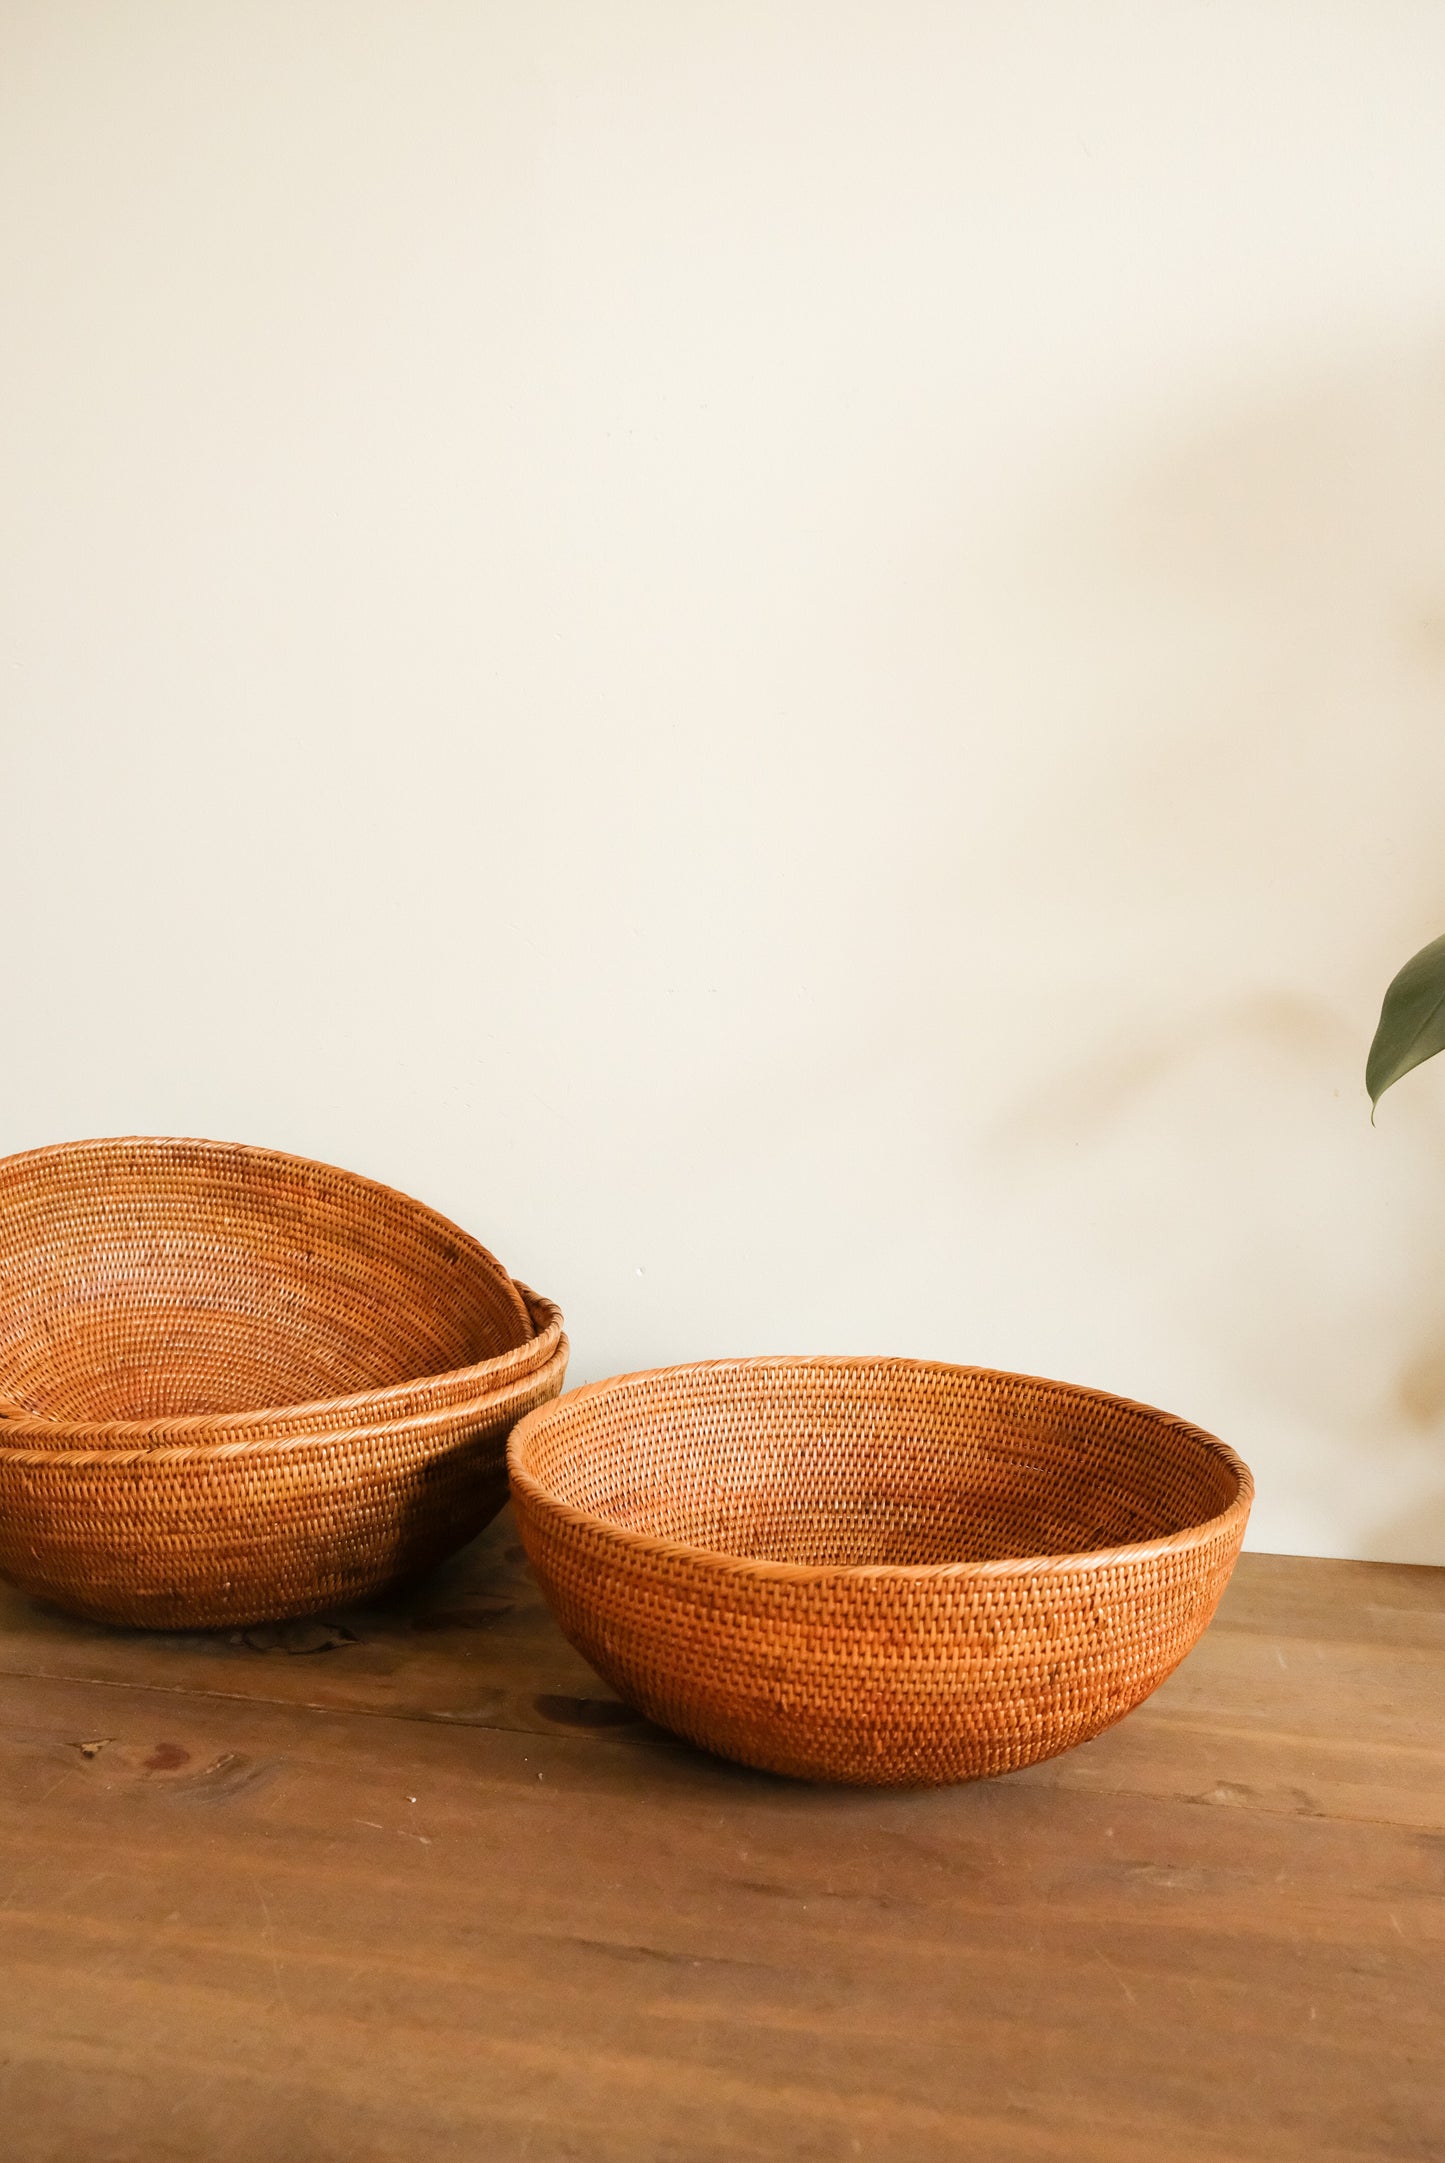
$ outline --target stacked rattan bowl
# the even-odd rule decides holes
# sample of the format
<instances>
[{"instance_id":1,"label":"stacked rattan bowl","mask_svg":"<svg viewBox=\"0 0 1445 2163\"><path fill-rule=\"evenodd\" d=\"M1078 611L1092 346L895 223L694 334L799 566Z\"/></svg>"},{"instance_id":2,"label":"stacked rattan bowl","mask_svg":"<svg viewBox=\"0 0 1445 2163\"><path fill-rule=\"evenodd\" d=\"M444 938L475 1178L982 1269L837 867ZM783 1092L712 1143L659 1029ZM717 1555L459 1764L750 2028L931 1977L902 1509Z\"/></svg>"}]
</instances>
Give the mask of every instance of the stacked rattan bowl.
<instances>
[{"instance_id":1,"label":"stacked rattan bowl","mask_svg":"<svg viewBox=\"0 0 1445 2163\"><path fill-rule=\"evenodd\" d=\"M197 1628L284 1619L386 1591L424 1570L476 1534L506 1499L505 1445L513 1423L561 1390L568 1350L558 1309L508 1276L492 1255L443 1217L395 1191L329 1166L240 1145L133 1137L60 1146L0 1160L0 1571L23 1590L104 1622Z\"/></svg>"},{"instance_id":2,"label":"stacked rattan bowl","mask_svg":"<svg viewBox=\"0 0 1445 2163\"><path fill-rule=\"evenodd\" d=\"M1240 1550L1253 1488L1247 1468L1218 1440L1168 1415L1088 1390L1015 1375L898 1360L760 1359L660 1370L587 1386L520 1422L509 1445L514 1505L526 1550L565 1634L628 1701L657 1722L714 1751L778 1773L864 1784L935 1785L1011 1770L1087 1740L1137 1706L1187 1653L1208 1622Z\"/></svg>"}]
</instances>

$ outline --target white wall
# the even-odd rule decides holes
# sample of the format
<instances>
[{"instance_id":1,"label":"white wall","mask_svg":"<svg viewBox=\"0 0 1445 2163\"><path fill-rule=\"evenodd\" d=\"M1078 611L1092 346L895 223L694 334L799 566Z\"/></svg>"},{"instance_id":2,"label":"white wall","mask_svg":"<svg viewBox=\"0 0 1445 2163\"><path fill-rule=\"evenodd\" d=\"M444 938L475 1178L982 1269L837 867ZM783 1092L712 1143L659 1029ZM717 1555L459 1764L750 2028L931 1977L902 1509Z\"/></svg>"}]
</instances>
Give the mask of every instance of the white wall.
<instances>
[{"instance_id":1,"label":"white wall","mask_svg":"<svg viewBox=\"0 0 1445 2163\"><path fill-rule=\"evenodd\" d=\"M1445 1562L1445 1067L1412 1077L1369 1124L1361 1067L1385 979L1445 918L1445 12L1432 0L1054 0L480 5L480 0L8 0L0 9L0 728L4 958L0 1149L127 1129L245 1137L363 1168L444 1206L569 1309L577 1378L693 1354L876 1348L1053 1372L1154 1400L1216 1427L1256 1465L1256 1546Z\"/></svg>"}]
</instances>

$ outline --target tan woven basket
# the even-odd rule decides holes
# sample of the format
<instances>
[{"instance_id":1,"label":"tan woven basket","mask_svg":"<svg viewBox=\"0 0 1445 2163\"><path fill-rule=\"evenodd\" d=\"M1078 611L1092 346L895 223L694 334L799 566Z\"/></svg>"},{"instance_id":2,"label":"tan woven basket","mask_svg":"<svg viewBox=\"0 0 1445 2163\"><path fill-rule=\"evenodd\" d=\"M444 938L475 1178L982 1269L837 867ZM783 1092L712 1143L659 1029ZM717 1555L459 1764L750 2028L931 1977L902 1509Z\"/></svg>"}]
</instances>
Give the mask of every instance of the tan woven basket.
<instances>
[{"instance_id":1,"label":"tan woven basket","mask_svg":"<svg viewBox=\"0 0 1445 2163\"><path fill-rule=\"evenodd\" d=\"M564 1380L568 1349L565 1335L542 1368L470 1403L377 1425L287 1437L92 1449L7 1446L0 1428L0 1572L23 1591L100 1622L177 1629L232 1627L301 1616L384 1593L433 1565L482 1530L506 1499L505 1443L515 1419L558 1394Z\"/></svg>"},{"instance_id":2,"label":"tan woven basket","mask_svg":"<svg viewBox=\"0 0 1445 2163\"><path fill-rule=\"evenodd\" d=\"M1000 1773L1067 1750L1120 1719L1154 1689L1193 1646L1212 1614L1241 1546L1253 1488L1247 1467L1214 1437L1150 1408L1060 1383L966 1368L882 1359L760 1359L651 1371L585 1387L522 1421L508 1448L514 1504L526 1551L565 1634L622 1696L653 1720L714 1751L778 1773L864 1784L933 1785Z\"/></svg>"},{"instance_id":3,"label":"tan woven basket","mask_svg":"<svg viewBox=\"0 0 1445 2163\"><path fill-rule=\"evenodd\" d=\"M295 1406L127 1422L67 1422L30 1416L0 1417L0 1445L54 1449L136 1448L147 1444L260 1440L378 1425L459 1406L526 1378L549 1364L563 1340L563 1316L556 1304L514 1280L528 1314L533 1333L520 1347L477 1365L386 1389Z\"/></svg>"},{"instance_id":4,"label":"tan woven basket","mask_svg":"<svg viewBox=\"0 0 1445 2163\"><path fill-rule=\"evenodd\" d=\"M535 1330L521 1296L495 1258L455 1225L406 1196L345 1171L266 1150L202 1141L136 1137L61 1145L0 1161L0 1397L9 1411L74 1423L142 1421L308 1404L405 1386L491 1361L527 1345Z\"/></svg>"}]
</instances>

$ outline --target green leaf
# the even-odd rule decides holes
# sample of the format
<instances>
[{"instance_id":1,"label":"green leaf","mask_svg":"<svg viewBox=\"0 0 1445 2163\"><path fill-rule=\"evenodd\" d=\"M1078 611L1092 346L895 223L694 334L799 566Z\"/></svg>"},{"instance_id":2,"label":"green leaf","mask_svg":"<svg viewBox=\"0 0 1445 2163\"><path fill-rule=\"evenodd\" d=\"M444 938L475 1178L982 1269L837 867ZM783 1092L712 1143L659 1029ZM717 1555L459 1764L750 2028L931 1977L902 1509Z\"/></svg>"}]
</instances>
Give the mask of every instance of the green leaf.
<instances>
[{"instance_id":1,"label":"green leaf","mask_svg":"<svg viewBox=\"0 0 1445 2163\"><path fill-rule=\"evenodd\" d=\"M1386 991L1381 1014L1367 1060L1366 1085L1373 1108L1385 1091L1413 1068L1445 1049L1445 935L1423 948L1400 970Z\"/></svg>"}]
</instances>

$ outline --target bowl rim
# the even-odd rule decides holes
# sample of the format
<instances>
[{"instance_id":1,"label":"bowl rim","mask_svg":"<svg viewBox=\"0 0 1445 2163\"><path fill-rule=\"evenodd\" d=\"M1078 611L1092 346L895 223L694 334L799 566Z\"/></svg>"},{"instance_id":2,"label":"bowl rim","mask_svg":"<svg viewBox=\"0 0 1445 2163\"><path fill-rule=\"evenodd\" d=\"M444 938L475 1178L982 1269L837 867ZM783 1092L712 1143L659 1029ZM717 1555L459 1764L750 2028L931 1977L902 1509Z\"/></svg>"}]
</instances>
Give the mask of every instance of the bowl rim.
<instances>
[{"instance_id":1,"label":"bowl rim","mask_svg":"<svg viewBox=\"0 0 1445 2163\"><path fill-rule=\"evenodd\" d=\"M1096 1388L1017 1371L958 1363L874 1354L772 1355L697 1361L637 1370L583 1384L534 1409L513 1428L506 1447L510 1484L531 1507L641 1555L667 1560L686 1560L729 1576L797 1584L842 1580L971 1581L1096 1572L1199 1549L1236 1532L1241 1541L1255 1493L1251 1470L1231 1447L1206 1430L1150 1404ZM846 1371L863 1367L1031 1383L1080 1401L1143 1414L1181 1432L1223 1463L1239 1484L1233 1500L1215 1516L1158 1538L1104 1548L997 1558L926 1563L809 1564L752 1557L639 1532L557 1498L521 1461L533 1433L581 1401L618 1393L642 1383L666 1378L806 1368Z\"/></svg>"},{"instance_id":2,"label":"bowl rim","mask_svg":"<svg viewBox=\"0 0 1445 2163\"><path fill-rule=\"evenodd\" d=\"M5 1422L0 1422L0 1473L16 1470L140 1469L170 1463L199 1465L222 1464L273 1454L300 1455L308 1449L384 1441L405 1434L425 1441L448 1426L506 1410L509 1401L558 1372L564 1379L571 1346L563 1333L551 1355L537 1367L498 1388L452 1405L348 1427L303 1430L284 1435L223 1437L213 1440L189 1437L116 1447L101 1444L50 1446L5 1442Z\"/></svg>"},{"instance_id":3,"label":"bowl rim","mask_svg":"<svg viewBox=\"0 0 1445 2163\"><path fill-rule=\"evenodd\" d=\"M560 1348L567 1345L563 1312L555 1302L513 1278L536 1329L522 1345L469 1368L454 1369L342 1397L222 1413L179 1414L131 1422L73 1422L30 1413L0 1415L0 1449L16 1450L31 1442L44 1447L43 1438L54 1437L47 1454L58 1455L63 1447L74 1451L233 1443L284 1438L254 1436L251 1430L267 1425L366 1411L375 1418L353 1422L351 1432L399 1423L422 1415L393 1410L402 1398L431 1389L476 1383L472 1397L457 1400L458 1407L527 1382L550 1365ZM330 1431L321 1425L297 1428L297 1437Z\"/></svg>"}]
</instances>

